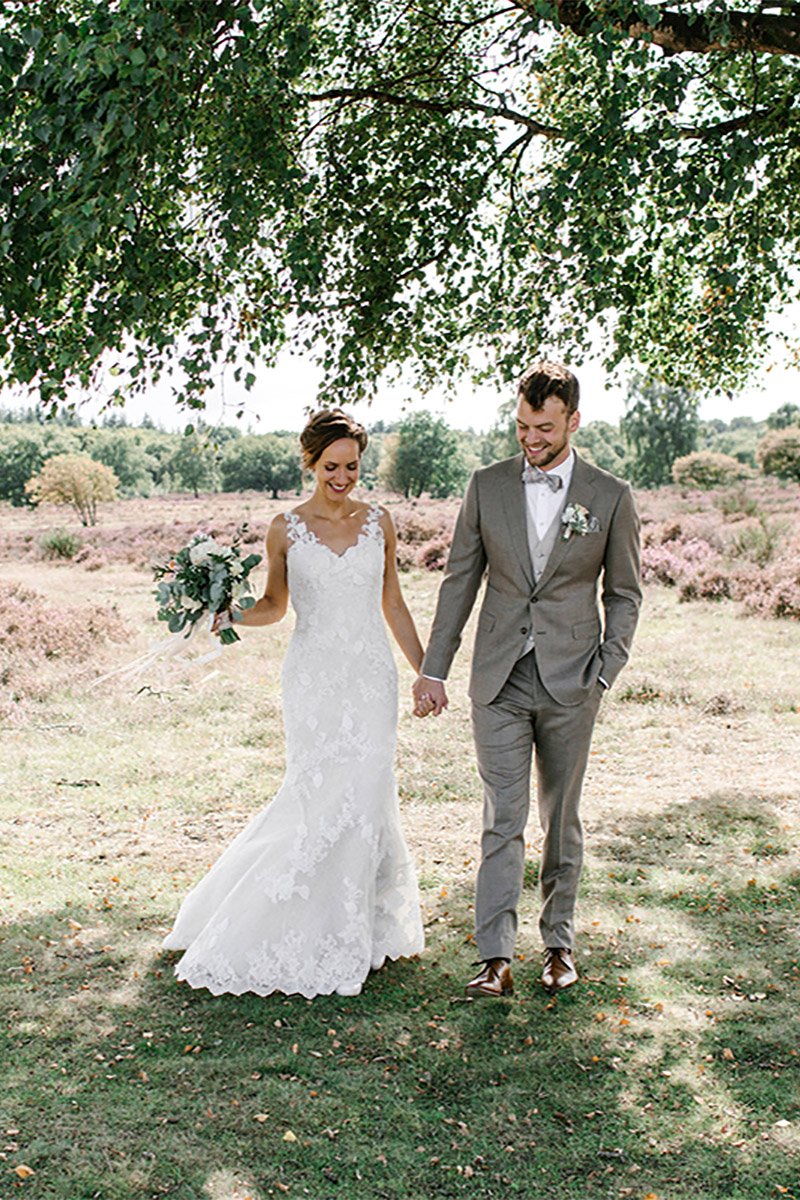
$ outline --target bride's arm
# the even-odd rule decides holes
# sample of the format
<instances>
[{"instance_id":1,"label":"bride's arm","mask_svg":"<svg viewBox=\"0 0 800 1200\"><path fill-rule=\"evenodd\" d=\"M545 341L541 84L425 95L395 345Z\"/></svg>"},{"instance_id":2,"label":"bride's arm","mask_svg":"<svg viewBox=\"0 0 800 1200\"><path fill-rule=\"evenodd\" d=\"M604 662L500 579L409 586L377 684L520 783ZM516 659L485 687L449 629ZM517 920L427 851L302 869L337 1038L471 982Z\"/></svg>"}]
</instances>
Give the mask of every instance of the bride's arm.
<instances>
[{"instance_id":1,"label":"bride's arm","mask_svg":"<svg viewBox=\"0 0 800 1200\"><path fill-rule=\"evenodd\" d=\"M423 655L423 649L413 619L403 597L396 561L396 534L392 520L388 513L382 509L380 522L385 541L385 562L382 601L383 612L387 623L405 656L415 672L419 673Z\"/></svg>"},{"instance_id":2,"label":"bride's arm","mask_svg":"<svg viewBox=\"0 0 800 1200\"><path fill-rule=\"evenodd\" d=\"M278 515L272 522L269 528L266 541L266 547L268 562L268 573L265 592L252 608L236 611L235 625L262 626L280 621L285 614L288 606L287 556L288 542L285 517Z\"/></svg>"}]
</instances>

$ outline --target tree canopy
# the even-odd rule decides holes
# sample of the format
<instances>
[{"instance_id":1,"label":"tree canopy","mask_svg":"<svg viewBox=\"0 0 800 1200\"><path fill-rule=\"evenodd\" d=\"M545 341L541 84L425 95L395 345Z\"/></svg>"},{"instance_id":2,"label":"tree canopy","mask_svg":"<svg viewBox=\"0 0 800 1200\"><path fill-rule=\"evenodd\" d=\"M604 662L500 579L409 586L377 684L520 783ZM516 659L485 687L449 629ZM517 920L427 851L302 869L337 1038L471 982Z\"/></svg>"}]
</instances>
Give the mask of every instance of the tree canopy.
<instances>
[{"instance_id":1,"label":"tree canopy","mask_svg":"<svg viewBox=\"0 0 800 1200\"><path fill-rule=\"evenodd\" d=\"M378 475L386 487L405 496L419 497L424 491L437 498L460 493L466 483L468 472L465 460L460 448L458 436L441 418L436 418L426 411L416 411L400 422L385 444L386 453Z\"/></svg>"},{"instance_id":2,"label":"tree canopy","mask_svg":"<svg viewBox=\"0 0 800 1200\"><path fill-rule=\"evenodd\" d=\"M676 459L689 455L695 450L698 433L697 398L686 389L634 380L629 390L626 412L620 424L622 434L631 451L631 460L628 470L629 476L634 483L644 486L659 486L670 481L672 477L672 466Z\"/></svg>"},{"instance_id":3,"label":"tree canopy","mask_svg":"<svg viewBox=\"0 0 800 1200\"><path fill-rule=\"evenodd\" d=\"M213 375L225 363L251 385L258 361L271 361L287 340L323 363L326 393L341 401L367 396L381 376L411 364L421 386L482 369L509 377L542 349L576 363L600 337L609 369L625 363L672 386L737 388L765 354L770 315L798 296L800 141L800 12L792 0L665 0L250 0L6 0L0 19L0 380L30 384L49 405L94 379L100 365L141 387L173 367L186 403L200 408Z\"/></svg>"},{"instance_id":4,"label":"tree canopy","mask_svg":"<svg viewBox=\"0 0 800 1200\"><path fill-rule=\"evenodd\" d=\"M46 502L71 505L85 526L96 524L98 502L114 500L118 482L113 470L85 454L62 453L47 459L38 474L32 477L26 485L26 489L35 503Z\"/></svg>"}]
</instances>

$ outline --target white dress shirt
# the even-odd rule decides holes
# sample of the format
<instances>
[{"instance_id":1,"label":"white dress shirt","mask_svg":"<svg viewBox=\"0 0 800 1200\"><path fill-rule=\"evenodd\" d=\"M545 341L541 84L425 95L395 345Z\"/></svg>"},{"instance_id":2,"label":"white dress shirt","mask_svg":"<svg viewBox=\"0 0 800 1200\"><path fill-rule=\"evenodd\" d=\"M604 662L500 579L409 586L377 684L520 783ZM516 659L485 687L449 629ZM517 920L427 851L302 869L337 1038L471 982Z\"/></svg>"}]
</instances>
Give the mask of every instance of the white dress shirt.
<instances>
[{"instance_id":1,"label":"white dress shirt","mask_svg":"<svg viewBox=\"0 0 800 1200\"><path fill-rule=\"evenodd\" d=\"M562 488L555 492L543 483L527 483L524 488L528 511L537 535L541 539L546 534L552 522L563 508L573 472L575 456L571 446L567 458L560 464L546 472L548 476L558 476L562 481Z\"/></svg>"}]
</instances>

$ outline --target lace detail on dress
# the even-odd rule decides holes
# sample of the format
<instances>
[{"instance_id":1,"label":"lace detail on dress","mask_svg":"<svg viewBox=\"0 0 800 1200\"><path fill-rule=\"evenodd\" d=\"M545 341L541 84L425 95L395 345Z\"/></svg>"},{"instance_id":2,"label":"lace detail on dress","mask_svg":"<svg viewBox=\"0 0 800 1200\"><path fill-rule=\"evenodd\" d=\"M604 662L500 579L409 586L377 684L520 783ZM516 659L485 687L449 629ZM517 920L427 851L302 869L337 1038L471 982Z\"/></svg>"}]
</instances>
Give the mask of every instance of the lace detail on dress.
<instances>
[{"instance_id":1,"label":"lace detail on dress","mask_svg":"<svg viewBox=\"0 0 800 1200\"><path fill-rule=\"evenodd\" d=\"M377 503L373 502L368 508L356 541L340 553L332 549L307 526L305 522L296 511L291 511L284 514L287 526L287 534L290 544L299 543L318 545L337 558L344 558L351 550L355 550L364 539L378 537L383 543L383 534L380 524L381 509Z\"/></svg>"},{"instance_id":2,"label":"lace detail on dress","mask_svg":"<svg viewBox=\"0 0 800 1200\"><path fill-rule=\"evenodd\" d=\"M187 949L176 970L178 977L213 992L300 993L307 997L337 991L356 995L370 970L387 959L421 952L423 939L415 871L402 836L393 766L397 712L397 674L381 611L385 547L378 505L372 504L355 543L339 556L310 531L296 513L287 514L289 589L298 620L282 669L284 718L287 740L287 769L284 782L272 802L248 824L185 901L164 947Z\"/></svg>"}]
</instances>

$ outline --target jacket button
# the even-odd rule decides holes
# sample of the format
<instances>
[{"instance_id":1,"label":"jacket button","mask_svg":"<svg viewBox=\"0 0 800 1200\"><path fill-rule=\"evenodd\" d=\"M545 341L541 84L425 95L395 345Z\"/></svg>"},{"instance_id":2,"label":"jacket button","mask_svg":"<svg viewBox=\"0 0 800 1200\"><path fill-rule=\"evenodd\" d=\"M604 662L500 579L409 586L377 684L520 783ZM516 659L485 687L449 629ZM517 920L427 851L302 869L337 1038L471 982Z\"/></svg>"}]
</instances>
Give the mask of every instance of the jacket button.
<instances>
[{"instance_id":1,"label":"jacket button","mask_svg":"<svg viewBox=\"0 0 800 1200\"><path fill-rule=\"evenodd\" d=\"M533 605L534 604L538 603L539 599L540 598L536 596L532 596L530 601Z\"/></svg>"},{"instance_id":2,"label":"jacket button","mask_svg":"<svg viewBox=\"0 0 800 1200\"><path fill-rule=\"evenodd\" d=\"M528 631L528 627L521 627L519 632L523 635L527 635Z\"/></svg>"}]
</instances>

